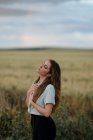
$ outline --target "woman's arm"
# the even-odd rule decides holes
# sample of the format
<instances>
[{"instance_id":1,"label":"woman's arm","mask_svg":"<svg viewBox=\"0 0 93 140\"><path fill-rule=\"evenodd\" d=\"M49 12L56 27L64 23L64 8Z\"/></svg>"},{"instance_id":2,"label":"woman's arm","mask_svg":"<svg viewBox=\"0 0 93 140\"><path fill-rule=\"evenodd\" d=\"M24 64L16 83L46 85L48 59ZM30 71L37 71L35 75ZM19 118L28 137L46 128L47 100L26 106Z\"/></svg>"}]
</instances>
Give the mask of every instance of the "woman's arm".
<instances>
[{"instance_id":1,"label":"woman's arm","mask_svg":"<svg viewBox=\"0 0 93 140\"><path fill-rule=\"evenodd\" d=\"M44 108L38 105L34 102L33 101L33 95L34 94L30 95L30 102L31 104L38 112L47 117L49 117L51 113L53 108L53 104L51 103L46 104Z\"/></svg>"},{"instance_id":2,"label":"woman's arm","mask_svg":"<svg viewBox=\"0 0 93 140\"><path fill-rule=\"evenodd\" d=\"M26 105L29 106L29 99L30 93L27 93L26 100Z\"/></svg>"}]
</instances>

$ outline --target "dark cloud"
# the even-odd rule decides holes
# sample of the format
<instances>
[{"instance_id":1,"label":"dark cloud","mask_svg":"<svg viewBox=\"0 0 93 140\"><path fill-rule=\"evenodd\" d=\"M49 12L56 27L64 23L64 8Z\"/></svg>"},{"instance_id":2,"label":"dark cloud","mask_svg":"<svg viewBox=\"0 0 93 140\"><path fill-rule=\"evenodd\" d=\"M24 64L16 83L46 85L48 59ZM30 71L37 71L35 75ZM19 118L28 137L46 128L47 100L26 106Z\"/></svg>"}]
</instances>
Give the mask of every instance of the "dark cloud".
<instances>
[{"instance_id":1,"label":"dark cloud","mask_svg":"<svg viewBox=\"0 0 93 140\"><path fill-rule=\"evenodd\" d=\"M80 1L78 0L0 0L0 4L4 4L13 3L26 3L39 2L50 2L55 3L62 2L75 1Z\"/></svg>"},{"instance_id":2,"label":"dark cloud","mask_svg":"<svg viewBox=\"0 0 93 140\"><path fill-rule=\"evenodd\" d=\"M0 16L20 16L29 15L27 14L32 15L30 14L35 13L29 10L18 9L6 8L0 8Z\"/></svg>"},{"instance_id":3,"label":"dark cloud","mask_svg":"<svg viewBox=\"0 0 93 140\"><path fill-rule=\"evenodd\" d=\"M45 1L50 2L56 3L60 2L64 2L75 1L81 1L79 0L31 0L33 2L47 2ZM29 1L30 1L30 0L26 0Z\"/></svg>"},{"instance_id":4,"label":"dark cloud","mask_svg":"<svg viewBox=\"0 0 93 140\"><path fill-rule=\"evenodd\" d=\"M0 0L0 4L5 4L18 2L21 0Z\"/></svg>"}]
</instances>

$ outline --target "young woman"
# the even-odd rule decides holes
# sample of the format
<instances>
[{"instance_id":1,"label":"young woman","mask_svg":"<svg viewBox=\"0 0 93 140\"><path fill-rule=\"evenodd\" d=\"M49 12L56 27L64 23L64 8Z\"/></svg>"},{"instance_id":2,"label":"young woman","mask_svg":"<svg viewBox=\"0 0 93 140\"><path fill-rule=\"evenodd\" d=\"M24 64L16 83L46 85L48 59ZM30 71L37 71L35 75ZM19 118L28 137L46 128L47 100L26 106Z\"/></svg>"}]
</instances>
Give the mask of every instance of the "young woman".
<instances>
[{"instance_id":1,"label":"young woman","mask_svg":"<svg viewBox=\"0 0 93 140\"><path fill-rule=\"evenodd\" d=\"M28 107L28 111L31 115L32 135L32 139L35 140L55 140L56 136L56 126L52 118L50 117L52 113L55 110L59 103L60 94L61 90L61 72L59 64L54 60L46 60L43 64L42 63L38 69L38 72L39 76L36 81L32 84L30 89L28 90L27 95L26 102Z\"/></svg>"}]
</instances>

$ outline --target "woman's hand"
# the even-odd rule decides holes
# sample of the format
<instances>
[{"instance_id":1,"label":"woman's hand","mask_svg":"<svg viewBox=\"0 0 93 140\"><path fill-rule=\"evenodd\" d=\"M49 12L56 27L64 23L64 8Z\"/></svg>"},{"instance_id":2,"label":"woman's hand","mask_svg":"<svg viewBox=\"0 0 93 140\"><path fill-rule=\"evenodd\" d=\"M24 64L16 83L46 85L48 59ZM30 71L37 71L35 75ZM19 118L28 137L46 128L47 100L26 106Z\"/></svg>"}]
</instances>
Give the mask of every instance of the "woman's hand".
<instances>
[{"instance_id":1,"label":"woman's hand","mask_svg":"<svg viewBox=\"0 0 93 140\"><path fill-rule=\"evenodd\" d=\"M37 89L39 85L37 84L35 84L33 83L30 88L27 92L26 102L27 106L30 106L31 102L30 104L30 97L32 102L32 95L33 93L33 97L36 93ZM30 96L31 94L31 98Z\"/></svg>"},{"instance_id":2,"label":"woman's hand","mask_svg":"<svg viewBox=\"0 0 93 140\"><path fill-rule=\"evenodd\" d=\"M38 84L32 84L30 88L27 93L28 95L28 96L33 93L34 95L36 93L38 86Z\"/></svg>"}]
</instances>

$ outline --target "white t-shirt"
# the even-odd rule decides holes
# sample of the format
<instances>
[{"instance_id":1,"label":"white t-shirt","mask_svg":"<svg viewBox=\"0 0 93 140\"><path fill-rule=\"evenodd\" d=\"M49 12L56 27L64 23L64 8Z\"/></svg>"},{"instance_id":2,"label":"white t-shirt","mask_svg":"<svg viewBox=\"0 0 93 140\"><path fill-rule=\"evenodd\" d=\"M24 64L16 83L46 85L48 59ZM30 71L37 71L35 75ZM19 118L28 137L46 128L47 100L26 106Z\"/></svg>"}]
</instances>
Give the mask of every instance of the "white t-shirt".
<instances>
[{"instance_id":1,"label":"white t-shirt","mask_svg":"<svg viewBox=\"0 0 93 140\"><path fill-rule=\"evenodd\" d=\"M44 108L47 103L51 103L55 105L55 89L53 85L51 84L47 85L47 86L44 91L38 99L37 98L36 104L37 104L42 107ZM30 114L41 115L43 114L39 113L32 105L29 107L28 106L28 111Z\"/></svg>"}]
</instances>

